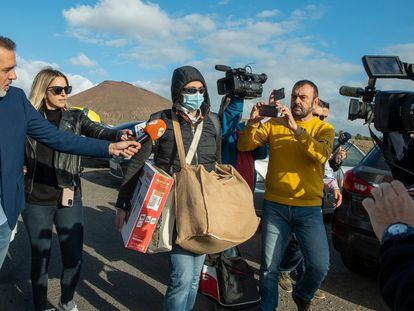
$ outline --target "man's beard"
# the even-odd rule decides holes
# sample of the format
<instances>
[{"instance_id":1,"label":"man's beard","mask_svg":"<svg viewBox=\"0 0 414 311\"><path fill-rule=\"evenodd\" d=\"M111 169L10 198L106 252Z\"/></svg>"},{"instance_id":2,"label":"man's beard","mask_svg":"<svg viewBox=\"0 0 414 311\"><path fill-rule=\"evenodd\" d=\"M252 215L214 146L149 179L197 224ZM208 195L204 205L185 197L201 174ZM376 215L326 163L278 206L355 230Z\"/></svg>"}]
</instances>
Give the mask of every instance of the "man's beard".
<instances>
[{"instance_id":1,"label":"man's beard","mask_svg":"<svg viewBox=\"0 0 414 311\"><path fill-rule=\"evenodd\" d=\"M292 116L293 114L294 119L299 120L297 119L302 119L308 116L312 109L313 108L306 109L298 105L294 104L291 108ZM298 110L295 110L295 108L298 108Z\"/></svg>"},{"instance_id":2,"label":"man's beard","mask_svg":"<svg viewBox=\"0 0 414 311\"><path fill-rule=\"evenodd\" d=\"M2 98L6 96L7 92L7 91L0 89L0 98Z\"/></svg>"}]
</instances>

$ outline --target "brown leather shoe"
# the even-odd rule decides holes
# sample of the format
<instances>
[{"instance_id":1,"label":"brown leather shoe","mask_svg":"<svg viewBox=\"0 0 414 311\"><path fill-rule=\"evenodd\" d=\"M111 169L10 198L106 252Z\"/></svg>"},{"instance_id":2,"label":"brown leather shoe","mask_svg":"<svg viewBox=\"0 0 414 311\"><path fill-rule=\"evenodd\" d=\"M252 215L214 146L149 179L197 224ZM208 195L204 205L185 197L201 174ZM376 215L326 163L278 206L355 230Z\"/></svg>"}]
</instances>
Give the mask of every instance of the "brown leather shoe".
<instances>
[{"instance_id":1,"label":"brown leather shoe","mask_svg":"<svg viewBox=\"0 0 414 311\"><path fill-rule=\"evenodd\" d=\"M293 290L293 281L291 277L290 276L289 272L281 272L279 276L279 286L284 290L289 293L291 293Z\"/></svg>"},{"instance_id":2,"label":"brown leather shoe","mask_svg":"<svg viewBox=\"0 0 414 311\"><path fill-rule=\"evenodd\" d=\"M326 296L324 292L322 290L318 289L315 294L314 297L316 299L320 299L322 300L326 298Z\"/></svg>"}]
</instances>

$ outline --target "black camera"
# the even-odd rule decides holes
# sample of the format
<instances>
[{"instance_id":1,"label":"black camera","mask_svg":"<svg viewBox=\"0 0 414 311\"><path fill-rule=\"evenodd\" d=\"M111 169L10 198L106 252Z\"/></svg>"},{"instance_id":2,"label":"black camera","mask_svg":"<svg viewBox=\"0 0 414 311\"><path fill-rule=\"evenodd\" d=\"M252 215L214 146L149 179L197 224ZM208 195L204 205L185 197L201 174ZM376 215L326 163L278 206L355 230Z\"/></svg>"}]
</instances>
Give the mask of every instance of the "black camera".
<instances>
[{"instance_id":1,"label":"black camera","mask_svg":"<svg viewBox=\"0 0 414 311\"><path fill-rule=\"evenodd\" d=\"M381 139L374 134L370 129L371 136L377 145L389 166L391 170L393 177L401 181L407 186L414 185L414 141L413 137L414 129L414 92L402 91L376 91L375 86L376 78L392 78L414 80L414 64L401 62L398 56L364 56L362 60L365 70L369 78L368 85L364 88L359 88L343 86L339 90L340 95L362 98L362 100L358 99L351 99L349 107L348 120L363 119L369 124L374 123L375 128L384 134Z\"/></svg>"},{"instance_id":2,"label":"black camera","mask_svg":"<svg viewBox=\"0 0 414 311\"><path fill-rule=\"evenodd\" d=\"M364 89L352 87L342 86L339 91L340 95L363 98L361 99L350 99L348 120L363 119L368 123L374 122L374 125L377 130L383 132L405 132L414 131L414 92L400 91L377 91L375 88L376 79L381 78L388 78L409 79L414 80L414 64L401 62L398 56L364 56L362 60L365 70L369 78L368 84Z\"/></svg>"},{"instance_id":3,"label":"black camera","mask_svg":"<svg viewBox=\"0 0 414 311\"><path fill-rule=\"evenodd\" d=\"M218 95L228 95L243 99L251 99L261 97L263 92L263 85L267 79L267 75L263 73L261 74L253 74L250 65L243 68L232 68L228 66L222 65L216 65L215 68L216 70L225 72L225 77L218 80L217 83Z\"/></svg>"}]
</instances>

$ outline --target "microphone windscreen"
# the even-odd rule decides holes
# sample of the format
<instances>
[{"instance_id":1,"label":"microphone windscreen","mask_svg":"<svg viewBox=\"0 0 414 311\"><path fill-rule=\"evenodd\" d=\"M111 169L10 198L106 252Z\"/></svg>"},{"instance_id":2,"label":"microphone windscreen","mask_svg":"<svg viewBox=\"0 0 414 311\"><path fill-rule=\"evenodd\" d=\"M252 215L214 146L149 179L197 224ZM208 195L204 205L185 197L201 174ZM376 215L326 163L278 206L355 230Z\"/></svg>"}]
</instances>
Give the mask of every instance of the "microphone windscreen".
<instances>
[{"instance_id":1,"label":"microphone windscreen","mask_svg":"<svg viewBox=\"0 0 414 311\"><path fill-rule=\"evenodd\" d=\"M167 126L165 122L161 119L155 119L157 120L150 121L144 129L144 131L149 137L151 141L156 140L162 136L165 132L167 128Z\"/></svg>"}]
</instances>

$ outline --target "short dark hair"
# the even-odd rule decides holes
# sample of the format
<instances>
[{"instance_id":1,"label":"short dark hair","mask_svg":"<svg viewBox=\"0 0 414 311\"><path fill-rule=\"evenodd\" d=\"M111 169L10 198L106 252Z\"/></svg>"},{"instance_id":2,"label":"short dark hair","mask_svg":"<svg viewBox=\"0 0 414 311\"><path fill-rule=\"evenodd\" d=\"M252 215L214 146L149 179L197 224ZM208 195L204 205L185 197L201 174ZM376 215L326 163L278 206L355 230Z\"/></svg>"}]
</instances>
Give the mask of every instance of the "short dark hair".
<instances>
[{"instance_id":1,"label":"short dark hair","mask_svg":"<svg viewBox=\"0 0 414 311\"><path fill-rule=\"evenodd\" d=\"M319 105L323 108L327 108L329 111L330 107L330 104L327 102L320 99L320 101L319 99L320 103Z\"/></svg>"},{"instance_id":2,"label":"short dark hair","mask_svg":"<svg viewBox=\"0 0 414 311\"><path fill-rule=\"evenodd\" d=\"M10 39L6 37L0 36L0 47L4 48L8 50L13 51L16 49L16 44Z\"/></svg>"},{"instance_id":3,"label":"short dark hair","mask_svg":"<svg viewBox=\"0 0 414 311\"><path fill-rule=\"evenodd\" d=\"M317 88L316 84L309 80L300 80L294 84L293 89L296 89L301 87L305 85L308 85L312 87L314 91L314 98L317 98L318 96L318 86Z\"/></svg>"}]
</instances>

